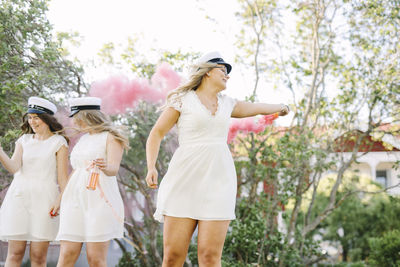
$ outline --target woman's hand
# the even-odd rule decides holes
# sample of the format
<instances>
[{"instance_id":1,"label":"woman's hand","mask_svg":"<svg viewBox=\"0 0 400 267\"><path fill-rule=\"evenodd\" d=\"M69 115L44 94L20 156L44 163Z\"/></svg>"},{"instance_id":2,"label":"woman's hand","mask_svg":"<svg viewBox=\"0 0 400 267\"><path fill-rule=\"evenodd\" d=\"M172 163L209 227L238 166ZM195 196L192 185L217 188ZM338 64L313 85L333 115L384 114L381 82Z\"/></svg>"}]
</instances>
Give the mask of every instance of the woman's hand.
<instances>
[{"instance_id":1,"label":"woman's hand","mask_svg":"<svg viewBox=\"0 0 400 267\"><path fill-rule=\"evenodd\" d=\"M279 116L283 116L287 115L290 111L289 106L284 104L280 104L282 105L282 107L279 112Z\"/></svg>"},{"instance_id":2,"label":"woman's hand","mask_svg":"<svg viewBox=\"0 0 400 267\"><path fill-rule=\"evenodd\" d=\"M104 171L107 167L107 163L105 159L103 158L99 158L97 159L96 159L93 161L94 165L98 167L100 170Z\"/></svg>"},{"instance_id":3,"label":"woman's hand","mask_svg":"<svg viewBox=\"0 0 400 267\"><path fill-rule=\"evenodd\" d=\"M61 193L55 202L50 209L49 215L53 218L59 215L60 206L61 200L61 195L62 197Z\"/></svg>"},{"instance_id":4,"label":"woman's hand","mask_svg":"<svg viewBox=\"0 0 400 267\"><path fill-rule=\"evenodd\" d=\"M157 188L158 180L158 173L156 169L154 167L153 169L149 169L146 177L146 181L149 188L155 189Z\"/></svg>"}]
</instances>

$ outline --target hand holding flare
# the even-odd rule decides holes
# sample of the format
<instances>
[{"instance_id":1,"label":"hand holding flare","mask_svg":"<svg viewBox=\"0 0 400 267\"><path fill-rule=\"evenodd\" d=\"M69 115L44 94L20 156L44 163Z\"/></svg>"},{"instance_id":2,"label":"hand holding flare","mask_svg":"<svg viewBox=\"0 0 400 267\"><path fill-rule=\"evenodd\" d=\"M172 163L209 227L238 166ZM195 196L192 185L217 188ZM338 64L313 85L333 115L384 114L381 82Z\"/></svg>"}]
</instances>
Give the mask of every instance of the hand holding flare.
<instances>
[{"instance_id":1,"label":"hand holding flare","mask_svg":"<svg viewBox=\"0 0 400 267\"><path fill-rule=\"evenodd\" d=\"M93 160L87 168L87 170L90 170L90 172L87 183L86 188L89 190L96 190L96 187L98 183L100 173L100 169L104 169L106 166L105 160L101 158L98 159L94 160Z\"/></svg>"}]
</instances>

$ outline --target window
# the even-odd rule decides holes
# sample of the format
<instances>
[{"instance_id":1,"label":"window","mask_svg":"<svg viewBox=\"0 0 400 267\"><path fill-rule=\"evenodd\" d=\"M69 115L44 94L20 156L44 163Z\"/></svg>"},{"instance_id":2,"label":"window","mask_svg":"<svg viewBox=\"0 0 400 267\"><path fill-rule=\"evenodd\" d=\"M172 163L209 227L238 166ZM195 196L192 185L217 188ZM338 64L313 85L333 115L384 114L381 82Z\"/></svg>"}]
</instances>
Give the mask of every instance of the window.
<instances>
[{"instance_id":1,"label":"window","mask_svg":"<svg viewBox=\"0 0 400 267\"><path fill-rule=\"evenodd\" d=\"M376 182L377 182L382 185L383 188L386 188L388 184L387 183L387 170L377 170L376 173Z\"/></svg>"}]
</instances>

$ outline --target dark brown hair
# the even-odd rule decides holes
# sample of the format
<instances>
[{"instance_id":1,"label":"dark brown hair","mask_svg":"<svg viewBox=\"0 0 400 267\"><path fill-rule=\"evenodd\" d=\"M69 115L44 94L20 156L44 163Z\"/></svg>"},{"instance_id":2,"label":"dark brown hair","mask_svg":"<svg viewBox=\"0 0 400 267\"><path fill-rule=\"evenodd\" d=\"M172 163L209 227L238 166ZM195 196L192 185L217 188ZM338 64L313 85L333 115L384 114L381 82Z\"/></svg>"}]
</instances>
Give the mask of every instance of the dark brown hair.
<instances>
[{"instance_id":1,"label":"dark brown hair","mask_svg":"<svg viewBox=\"0 0 400 267\"><path fill-rule=\"evenodd\" d=\"M69 143L69 139L65 134L64 128L61 123L58 122L56 118L52 115L45 113L40 114L38 113L33 113L35 114L46 124L48 125L51 132L55 134L58 134L62 136L66 139L67 143ZM21 129L24 135L25 134L33 134L34 132L28 122L28 113L24 113L22 120L23 122L21 125Z\"/></svg>"}]
</instances>

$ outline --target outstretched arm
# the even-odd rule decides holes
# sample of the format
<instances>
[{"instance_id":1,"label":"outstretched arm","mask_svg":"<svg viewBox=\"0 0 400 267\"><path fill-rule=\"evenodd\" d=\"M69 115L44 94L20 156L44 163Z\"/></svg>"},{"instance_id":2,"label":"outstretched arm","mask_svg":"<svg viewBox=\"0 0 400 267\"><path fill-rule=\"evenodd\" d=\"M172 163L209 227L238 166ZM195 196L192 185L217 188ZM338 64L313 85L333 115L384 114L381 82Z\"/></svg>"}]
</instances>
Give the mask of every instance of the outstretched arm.
<instances>
[{"instance_id":1,"label":"outstretched arm","mask_svg":"<svg viewBox=\"0 0 400 267\"><path fill-rule=\"evenodd\" d=\"M152 129L147 140L146 147L146 152L147 166L148 172L146 177L146 181L149 187L153 188L157 188L157 180L158 174L155 166L158 155L161 142L164 137L175 124L180 116L180 112L171 107L169 107L162 112L156 123Z\"/></svg>"},{"instance_id":2,"label":"outstretched arm","mask_svg":"<svg viewBox=\"0 0 400 267\"><path fill-rule=\"evenodd\" d=\"M281 104L274 104L258 103L254 103L243 101L238 101L235 106L232 112L231 117L240 118L249 117L257 115L265 115L272 114L278 112L280 116L284 116L288 114L289 112L289 108L287 105Z\"/></svg>"},{"instance_id":3,"label":"outstretched arm","mask_svg":"<svg viewBox=\"0 0 400 267\"><path fill-rule=\"evenodd\" d=\"M17 142L16 145L14 152L11 158L4 152L2 147L0 145L0 161L6 170L13 174L15 173L21 168L22 164L22 154L23 150L21 144Z\"/></svg>"}]
</instances>

